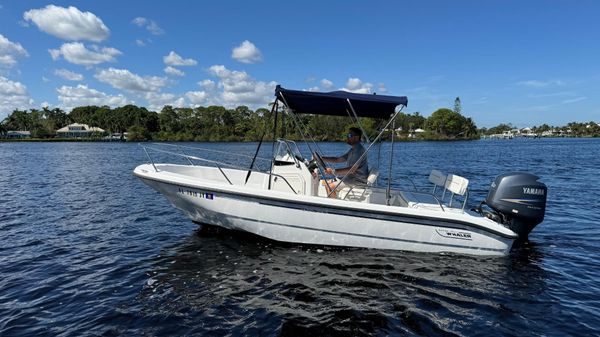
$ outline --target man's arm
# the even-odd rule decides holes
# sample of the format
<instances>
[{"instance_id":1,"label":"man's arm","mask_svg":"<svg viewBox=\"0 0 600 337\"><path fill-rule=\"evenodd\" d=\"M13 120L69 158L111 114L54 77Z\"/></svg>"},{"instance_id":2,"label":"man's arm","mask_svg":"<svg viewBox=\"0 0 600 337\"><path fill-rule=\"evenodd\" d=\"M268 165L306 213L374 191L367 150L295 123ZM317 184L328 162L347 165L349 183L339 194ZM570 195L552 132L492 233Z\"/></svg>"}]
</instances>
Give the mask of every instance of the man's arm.
<instances>
[{"instance_id":1,"label":"man's arm","mask_svg":"<svg viewBox=\"0 0 600 337\"><path fill-rule=\"evenodd\" d=\"M322 157L323 161L333 163L338 163L345 162L345 159L341 157Z\"/></svg>"},{"instance_id":2,"label":"man's arm","mask_svg":"<svg viewBox=\"0 0 600 337\"><path fill-rule=\"evenodd\" d=\"M357 168L352 169L352 167L343 167L345 168L341 168L335 169L335 174L340 175L346 175L350 173L354 173L355 172ZM333 174L334 171L330 168L326 168L326 173L331 174Z\"/></svg>"},{"instance_id":3,"label":"man's arm","mask_svg":"<svg viewBox=\"0 0 600 337\"><path fill-rule=\"evenodd\" d=\"M351 148L350 150L341 156L337 157L322 157L322 159L326 162L335 163L339 163L346 162L351 151Z\"/></svg>"}]
</instances>

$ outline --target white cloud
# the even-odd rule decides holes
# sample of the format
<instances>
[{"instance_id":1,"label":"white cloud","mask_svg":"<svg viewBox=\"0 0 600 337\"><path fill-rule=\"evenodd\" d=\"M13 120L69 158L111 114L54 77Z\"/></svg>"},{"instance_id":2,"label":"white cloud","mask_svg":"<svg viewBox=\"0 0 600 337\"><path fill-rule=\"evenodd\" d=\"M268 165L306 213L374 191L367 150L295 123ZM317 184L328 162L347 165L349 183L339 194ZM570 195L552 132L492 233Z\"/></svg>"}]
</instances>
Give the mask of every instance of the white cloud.
<instances>
[{"instance_id":1,"label":"white cloud","mask_svg":"<svg viewBox=\"0 0 600 337\"><path fill-rule=\"evenodd\" d=\"M184 76L185 74L185 72L171 66L168 66L164 68L164 72L169 75L176 76Z\"/></svg>"},{"instance_id":2,"label":"white cloud","mask_svg":"<svg viewBox=\"0 0 600 337\"><path fill-rule=\"evenodd\" d=\"M520 107L515 109L515 111L526 112L547 112L553 110L557 107L557 104L550 104L548 105L539 105L527 107Z\"/></svg>"},{"instance_id":3,"label":"white cloud","mask_svg":"<svg viewBox=\"0 0 600 337\"><path fill-rule=\"evenodd\" d=\"M160 35L164 34L164 30L157 25L155 21L150 21L150 22L146 27L146 28L151 34L156 35Z\"/></svg>"},{"instance_id":4,"label":"white cloud","mask_svg":"<svg viewBox=\"0 0 600 337\"><path fill-rule=\"evenodd\" d=\"M82 81L85 77L81 74L70 71L66 69L56 69L54 72L55 75L67 80L74 81Z\"/></svg>"},{"instance_id":5,"label":"white cloud","mask_svg":"<svg viewBox=\"0 0 600 337\"><path fill-rule=\"evenodd\" d=\"M258 62L262 60L262 56L260 51L254 44L247 40L244 40L241 45L233 49L231 57L236 60L243 63L254 63Z\"/></svg>"},{"instance_id":6,"label":"white cloud","mask_svg":"<svg viewBox=\"0 0 600 337\"><path fill-rule=\"evenodd\" d=\"M70 110L75 107L79 106L94 105L100 106L107 105L111 107L116 107L134 103L121 94L115 96L106 94L106 93L93 89L89 88L85 85L80 84L75 87L67 86L63 86L57 89L58 94L58 99L65 110Z\"/></svg>"},{"instance_id":7,"label":"white cloud","mask_svg":"<svg viewBox=\"0 0 600 337\"><path fill-rule=\"evenodd\" d=\"M346 87L340 89L342 90L355 93L360 93L367 94L372 93L372 89L373 85L370 83L364 83L358 78L349 78L346 84Z\"/></svg>"},{"instance_id":8,"label":"white cloud","mask_svg":"<svg viewBox=\"0 0 600 337\"><path fill-rule=\"evenodd\" d=\"M124 69L116 69L111 67L111 68L102 70L95 75L95 78L102 82L107 83L116 88L130 91L145 92L157 92L167 84L167 79L163 77L151 76L145 76L143 77L132 73L128 70Z\"/></svg>"},{"instance_id":9,"label":"white cloud","mask_svg":"<svg viewBox=\"0 0 600 337\"><path fill-rule=\"evenodd\" d=\"M33 100L29 96L26 86L19 82L12 81L0 75L0 121L4 119L11 112L16 109L27 109L33 105Z\"/></svg>"},{"instance_id":10,"label":"white cloud","mask_svg":"<svg viewBox=\"0 0 600 337\"><path fill-rule=\"evenodd\" d=\"M61 56L66 60L71 63L88 67L106 62L114 62L116 61L115 57L122 54L118 49L105 47L101 48L97 46L92 46L93 50L87 49L83 43L77 42L65 43L58 49L50 49L49 52L53 60L57 60Z\"/></svg>"},{"instance_id":11,"label":"white cloud","mask_svg":"<svg viewBox=\"0 0 600 337\"><path fill-rule=\"evenodd\" d=\"M45 82L50 82L50 79L46 78L48 77L42 76L42 81Z\"/></svg>"},{"instance_id":12,"label":"white cloud","mask_svg":"<svg viewBox=\"0 0 600 337\"><path fill-rule=\"evenodd\" d=\"M528 94L527 97L534 98L546 98L551 97L570 96L576 96L576 93L569 91L564 91L560 92L549 93L537 94Z\"/></svg>"},{"instance_id":13,"label":"white cloud","mask_svg":"<svg viewBox=\"0 0 600 337\"><path fill-rule=\"evenodd\" d=\"M148 21L146 18L142 17L137 17L132 20L132 23L140 27L144 27Z\"/></svg>"},{"instance_id":14,"label":"white cloud","mask_svg":"<svg viewBox=\"0 0 600 337\"><path fill-rule=\"evenodd\" d=\"M193 59L189 58L188 59L184 59L173 51L171 51L168 55L163 57L163 60L165 64L172 66L192 66L197 64L197 61Z\"/></svg>"},{"instance_id":15,"label":"white cloud","mask_svg":"<svg viewBox=\"0 0 600 337\"><path fill-rule=\"evenodd\" d=\"M213 81L209 79L206 79L199 82L198 81L198 85L207 90L212 90L216 87L216 83Z\"/></svg>"},{"instance_id":16,"label":"white cloud","mask_svg":"<svg viewBox=\"0 0 600 337\"><path fill-rule=\"evenodd\" d=\"M486 104L490 101L487 100L490 99L486 96L483 96L469 103L474 105L479 104Z\"/></svg>"},{"instance_id":17,"label":"white cloud","mask_svg":"<svg viewBox=\"0 0 600 337\"><path fill-rule=\"evenodd\" d=\"M582 101L587 99L589 97L581 96L579 97L574 98L572 99L568 99L561 102L564 104L568 104L577 102Z\"/></svg>"},{"instance_id":18,"label":"white cloud","mask_svg":"<svg viewBox=\"0 0 600 337\"><path fill-rule=\"evenodd\" d=\"M0 66L13 67L17 62L17 58L22 57L28 57L29 55L20 43L12 42L5 37L0 33Z\"/></svg>"},{"instance_id":19,"label":"white cloud","mask_svg":"<svg viewBox=\"0 0 600 337\"><path fill-rule=\"evenodd\" d=\"M530 80L526 81L521 81L516 84L535 88L541 88L551 86L558 86L566 84L563 81L559 80L550 80L546 81L534 80Z\"/></svg>"},{"instance_id":20,"label":"white cloud","mask_svg":"<svg viewBox=\"0 0 600 337\"><path fill-rule=\"evenodd\" d=\"M319 92L320 90L321 89L317 86L315 86L308 88L307 91L314 92Z\"/></svg>"},{"instance_id":21,"label":"white cloud","mask_svg":"<svg viewBox=\"0 0 600 337\"><path fill-rule=\"evenodd\" d=\"M204 91L190 91L185 94L185 96L191 103L195 105L199 105L207 102L207 100L209 97L208 93Z\"/></svg>"},{"instance_id":22,"label":"white cloud","mask_svg":"<svg viewBox=\"0 0 600 337\"><path fill-rule=\"evenodd\" d=\"M109 36L110 32L99 17L90 12L81 12L78 8L71 6L66 8L53 5L49 5L41 9L33 9L26 12L22 15L25 21L31 21L41 30L49 34L65 40L87 40L97 42L103 41Z\"/></svg>"},{"instance_id":23,"label":"white cloud","mask_svg":"<svg viewBox=\"0 0 600 337\"><path fill-rule=\"evenodd\" d=\"M139 39L136 39L135 41L136 45L141 47L146 46L146 44L143 40Z\"/></svg>"},{"instance_id":24,"label":"white cloud","mask_svg":"<svg viewBox=\"0 0 600 337\"><path fill-rule=\"evenodd\" d=\"M164 34L164 30L158 26L158 25L155 21L142 17L137 17L131 21L133 22L132 23L140 27L146 28L151 34L156 35L160 35Z\"/></svg>"},{"instance_id":25,"label":"white cloud","mask_svg":"<svg viewBox=\"0 0 600 337\"><path fill-rule=\"evenodd\" d=\"M331 89L333 86L333 82L325 78L320 81L321 85L324 89Z\"/></svg>"},{"instance_id":26,"label":"white cloud","mask_svg":"<svg viewBox=\"0 0 600 337\"><path fill-rule=\"evenodd\" d=\"M166 105L170 105L174 107L185 107L185 99L182 97L178 97L174 94L170 93L161 93L149 92L144 95L144 97L148 102L148 109L154 111L159 111Z\"/></svg>"},{"instance_id":27,"label":"white cloud","mask_svg":"<svg viewBox=\"0 0 600 337\"><path fill-rule=\"evenodd\" d=\"M244 105L256 107L263 107L273 100L273 95L274 89L277 83L273 81L269 82L258 81L254 79L245 72L241 71L232 71L226 68L222 65L214 65L209 68L209 73L219 78L218 87L224 90L216 98L220 104L229 107L233 107L239 105Z\"/></svg>"}]
</instances>

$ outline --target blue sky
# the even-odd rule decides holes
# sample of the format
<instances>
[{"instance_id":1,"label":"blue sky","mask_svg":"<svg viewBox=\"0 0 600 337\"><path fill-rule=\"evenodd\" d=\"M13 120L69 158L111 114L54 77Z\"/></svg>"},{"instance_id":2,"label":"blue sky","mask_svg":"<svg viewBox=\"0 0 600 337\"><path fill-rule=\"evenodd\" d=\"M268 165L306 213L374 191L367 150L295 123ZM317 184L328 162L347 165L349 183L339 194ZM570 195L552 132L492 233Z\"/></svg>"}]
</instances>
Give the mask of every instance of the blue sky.
<instances>
[{"instance_id":1,"label":"blue sky","mask_svg":"<svg viewBox=\"0 0 600 337\"><path fill-rule=\"evenodd\" d=\"M452 107L457 95L461 98L463 114L474 119L480 128L509 122L521 127L543 124L563 125L571 121L600 121L600 25L597 18L600 8L599 1L267 1L54 1L0 1L0 120L15 108L59 107L65 109L88 104L117 106L132 103L159 111L166 104L189 107L211 105L264 107L272 98L275 83L291 89L329 91L341 89L358 92L408 96L409 104L405 111L428 116L439 107Z\"/></svg>"}]
</instances>

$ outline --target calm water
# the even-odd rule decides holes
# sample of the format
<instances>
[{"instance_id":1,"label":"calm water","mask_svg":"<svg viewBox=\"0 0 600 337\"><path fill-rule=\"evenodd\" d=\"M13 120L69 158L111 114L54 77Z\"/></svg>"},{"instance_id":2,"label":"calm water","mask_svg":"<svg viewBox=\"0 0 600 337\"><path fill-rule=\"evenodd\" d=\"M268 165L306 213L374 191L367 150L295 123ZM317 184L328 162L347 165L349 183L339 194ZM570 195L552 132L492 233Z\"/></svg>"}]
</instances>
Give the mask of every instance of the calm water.
<instances>
[{"instance_id":1,"label":"calm water","mask_svg":"<svg viewBox=\"0 0 600 337\"><path fill-rule=\"evenodd\" d=\"M357 249L342 249L282 244L234 233L205 231L181 215L162 197L132 176L133 167L147 160L137 144L95 143L0 143L0 336L164 335L443 335L486 336L493 335L600 336L600 188L598 180L600 139L545 139L500 141L397 143L394 158L397 174L415 175L417 183L424 184L431 167L470 178L471 205L483 199L494 176L508 171L523 170L538 174L549 187L548 206L545 220L530 236L531 244L503 258L485 258ZM231 152L253 153L255 144L195 144ZM329 154L342 153L347 145L331 143L321 145ZM385 184L387 164L380 169ZM389 146L385 144L380 153L386 157Z\"/></svg>"}]
</instances>

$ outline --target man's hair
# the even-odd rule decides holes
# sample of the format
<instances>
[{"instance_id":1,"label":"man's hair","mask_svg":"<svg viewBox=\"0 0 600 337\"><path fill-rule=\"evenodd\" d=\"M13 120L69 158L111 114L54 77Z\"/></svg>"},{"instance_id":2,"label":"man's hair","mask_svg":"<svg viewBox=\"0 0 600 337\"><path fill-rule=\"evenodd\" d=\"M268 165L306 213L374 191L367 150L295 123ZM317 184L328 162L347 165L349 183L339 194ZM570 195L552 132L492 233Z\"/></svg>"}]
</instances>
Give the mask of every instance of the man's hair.
<instances>
[{"instance_id":1,"label":"man's hair","mask_svg":"<svg viewBox=\"0 0 600 337\"><path fill-rule=\"evenodd\" d=\"M352 127L348 129L350 130L349 131L354 134L358 136L360 137L358 138L362 138L362 130L360 128Z\"/></svg>"}]
</instances>

